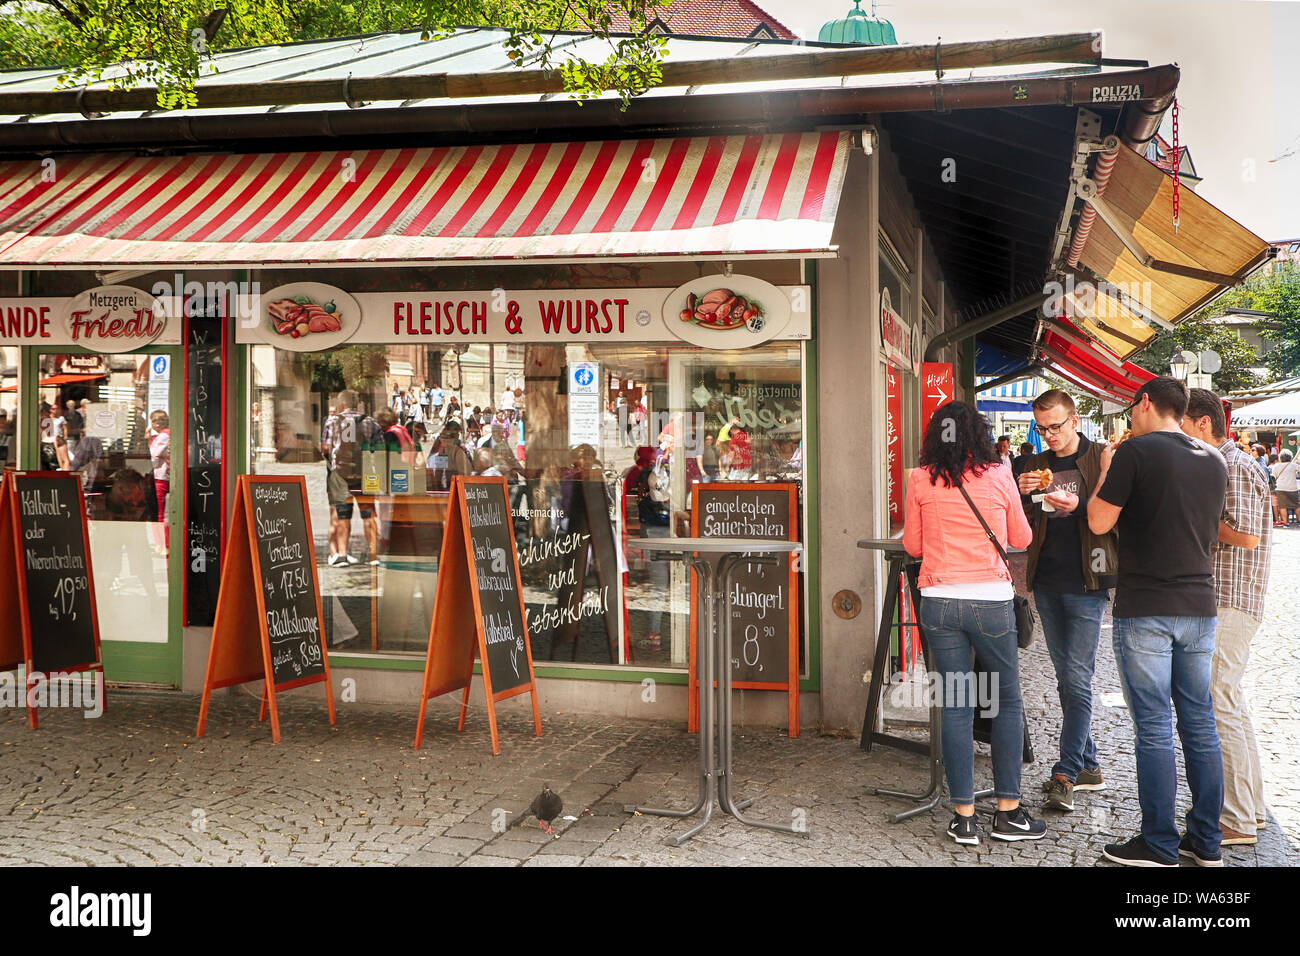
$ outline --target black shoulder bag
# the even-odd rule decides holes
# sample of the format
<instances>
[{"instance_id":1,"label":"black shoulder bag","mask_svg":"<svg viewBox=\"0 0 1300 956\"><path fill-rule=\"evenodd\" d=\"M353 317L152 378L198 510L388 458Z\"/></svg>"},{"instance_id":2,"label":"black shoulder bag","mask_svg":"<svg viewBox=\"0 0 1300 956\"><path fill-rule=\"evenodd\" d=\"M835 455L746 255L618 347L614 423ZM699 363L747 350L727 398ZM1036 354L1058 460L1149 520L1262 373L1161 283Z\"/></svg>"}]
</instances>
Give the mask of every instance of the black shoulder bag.
<instances>
[{"instance_id":1,"label":"black shoulder bag","mask_svg":"<svg viewBox=\"0 0 1300 956\"><path fill-rule=\"evenodd\" d=\"M1028 599L1019 595L1014 595L1013 603L1017 632L1018 646L1023 649L1031 645L1034 633L1035 619ZM978 519L985 533L994 546L1006 565L1010 576L1011 571L1007 554L963 487L958 485L959 490Z\"/></svg>"}]
</instances>

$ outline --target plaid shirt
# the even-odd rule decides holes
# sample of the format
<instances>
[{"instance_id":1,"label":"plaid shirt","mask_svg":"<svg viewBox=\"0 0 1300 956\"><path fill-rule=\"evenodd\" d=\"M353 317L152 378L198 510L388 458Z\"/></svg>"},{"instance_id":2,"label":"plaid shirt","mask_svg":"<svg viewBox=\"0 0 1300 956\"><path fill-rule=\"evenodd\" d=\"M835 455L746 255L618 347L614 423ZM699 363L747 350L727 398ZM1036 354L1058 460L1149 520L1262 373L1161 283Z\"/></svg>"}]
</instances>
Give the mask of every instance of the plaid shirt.
<instances>
[{"instance_id":1,"label":"plaid shirt","mask_svg":"<svg viewBox=\"0 0 1300 956\"><path fill-rule=\"evenodd\" d=\"M1237 532L1259 537L1258 548L1247 549L1218 542L1214 550L1214 570L1218 606L1236 608L1258 620L1263 618L1264 596L1268 577L1271 528L1270 493L1267 480L1253 459L1229 440L1218 447L1227 464L1228 482L1223 520Z\"/></svg>"}]
</instances>

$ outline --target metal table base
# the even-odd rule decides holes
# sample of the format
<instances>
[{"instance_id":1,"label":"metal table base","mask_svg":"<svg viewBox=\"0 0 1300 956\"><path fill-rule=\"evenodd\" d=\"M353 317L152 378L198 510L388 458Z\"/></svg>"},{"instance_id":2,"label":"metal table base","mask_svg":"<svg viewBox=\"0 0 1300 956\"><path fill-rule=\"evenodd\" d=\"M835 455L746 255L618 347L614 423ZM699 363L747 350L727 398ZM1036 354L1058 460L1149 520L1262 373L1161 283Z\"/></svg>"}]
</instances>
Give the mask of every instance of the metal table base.
<instances>
[{"instance_id":1,"label":"metal table base","mask_svg":"<svg viewBox=\"0 0 1300 956\"><path fill-rule=\"evenodd\" d=\"M721 810L745 825L807 837L808 828L751 819L741 815L754 801L738 799L733 790L732 706L732 680L728 657L731 642L731 618L727 601L736 568L743 564L779 564L778 554L792 553L801 547L795 542L697 538L654 538L638 541L636 546L659 553L653 556L661 560L681 559L699 574L702 608L706 609L701 630L700 677L700 718L698 763L701 789L693 807L682 810L625 804L625 812L685 819L703 812L702 818L690 830L665 840L667 846L680 846L698 834L710 823L715 799ZM708 561L702 554L718 555L716 563Z\"/></svg>"}]
</instances>

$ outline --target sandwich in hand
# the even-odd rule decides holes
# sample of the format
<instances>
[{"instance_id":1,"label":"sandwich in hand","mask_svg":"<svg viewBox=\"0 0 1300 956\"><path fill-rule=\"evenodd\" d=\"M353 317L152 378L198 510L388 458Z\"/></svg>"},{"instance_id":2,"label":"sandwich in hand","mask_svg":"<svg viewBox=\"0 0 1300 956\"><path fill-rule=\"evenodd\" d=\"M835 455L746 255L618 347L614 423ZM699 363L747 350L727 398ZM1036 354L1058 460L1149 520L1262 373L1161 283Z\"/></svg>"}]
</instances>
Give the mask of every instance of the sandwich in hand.
<instances>
[{"instance_id":1,"label":"sandwich in hand","mask_svg":"<svg viewBox=\"0 0 1300 956\"><path fill-rule=\"evenodd\" d=\"M1111 443L1117 445L1127 440L1132 436L1132 432L1131 428L1126 428L1121 432L1117 430L1111 438Z\"/></svg>"},{"instance_id":2,"label":"sandwich in hand","mask_svg":"<svg viewBox=\"0 0 1300 956\"><path fill-rule=\"evenodd\" d=\"M1046 468L1041 470L1028 472L1029 475L1036 477L1038 483L1037 486L1039 490L1046 490L1051 484L1053 480L1053 474L1051 470Z\"/></svg>"}]
</instances>

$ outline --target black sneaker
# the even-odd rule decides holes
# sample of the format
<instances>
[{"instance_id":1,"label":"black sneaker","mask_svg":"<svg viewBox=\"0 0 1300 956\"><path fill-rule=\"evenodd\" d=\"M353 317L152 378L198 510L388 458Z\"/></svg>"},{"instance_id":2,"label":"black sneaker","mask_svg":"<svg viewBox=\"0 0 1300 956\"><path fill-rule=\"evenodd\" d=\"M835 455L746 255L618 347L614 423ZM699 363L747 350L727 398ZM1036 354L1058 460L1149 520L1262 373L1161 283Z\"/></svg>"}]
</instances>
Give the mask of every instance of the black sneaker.
<instances>
[{"instance_id":1,"label":"black sneaker","mask_svg":"<svg viewBox=\"0 0 1300 956\"><path fill-rule=\"evenodd\" d=\"M1067 780L1054 776L1048 783L1045 807L1065 811L1072 811L1074 807L1073 792L1076 787Z\"/></svg>"},{"instance_id":2,"label":"black sneaker","mask_svg":"<svg viewBox=\"0 0 1300 956\"><path fill-rule=\"evenodd\" d=\"M1106 859L1122 865L1145 867L1178 867L1177 859L1169 860L1160 856L1154 852L1139 834L1123 844L1109 844L1104 847L1103 854Z\"/></svg>"},{"instance_id":3,"label":"black sneaker","mask_svg":"<svg viewBox=\"0 0 1300 956\"><path fill-rule=\"evenodd\" d=\"M1025 811L1022 806L1010 811L995 811L993 828L991 834L992 838L1007 841L1036 840L1045 836L1047 829L1045 822L1036 820Z\"/></svg>"},{"instance_id":4,"label":"black sneaker","mask_svg":"<svg viewBox=\"0 0 1300 956\"><path fill-rule=\"evenodd\" d=\"M1101 791L1107 788L1102 774L1099 767L1092 770L1085 769L1080 771L1074 782L1074 790L1079 791Z\"/></svg>"},{"instance_id":5,"label":"black sneaker","mask_svg":"<svg viewBox=\"0 0 1300 956\"><path fill-rule=\"evenodd\" d=\"M969 817L955 814L947 829L946 833L959 844L975 846L979 845L979 837L982 830L973 814Z\"/></svg>"},{"instance_id":6,"label":"black sneaker","mask_svg":"<svg viewBox=\"0 0 1300 956\"><path fill-rule=\"evenodd\" d=\"M1223 867L1222 854L1217 851L1211 855L1195 850L1190 841L1190 835L1184 835L1180 841L1179 850L1179 855L1193 859L1198 866L1207 867Z\"/></svg>"}]
</instances>

